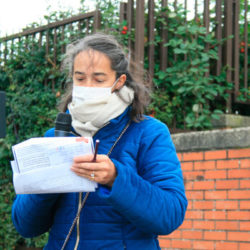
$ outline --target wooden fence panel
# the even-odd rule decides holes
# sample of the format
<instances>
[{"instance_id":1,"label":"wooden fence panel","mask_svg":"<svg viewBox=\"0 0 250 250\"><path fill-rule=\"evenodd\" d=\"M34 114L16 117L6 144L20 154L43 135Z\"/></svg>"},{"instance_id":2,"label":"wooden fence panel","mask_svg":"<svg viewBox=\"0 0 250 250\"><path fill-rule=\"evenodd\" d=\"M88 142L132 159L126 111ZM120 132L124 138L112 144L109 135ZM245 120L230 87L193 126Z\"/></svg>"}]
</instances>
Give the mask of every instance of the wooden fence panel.
<instances>
[{"instance_id":1,"label":"wooden fence panel","mask_svg":"<svg viewBox=\"0 0 250 250\"><path fill-rule=\"evenodd\" d=\"M247 0L245 0L244 7L245 8L244 15L244 88L246 89L250 87L249 85L248 78L248 21L247 17L248 9L248 4ZM245 96L246 98L246 95Z\"/></svg>"},{"instance_id":2,"label":"wooden fence panel","mask_svg":"<svg viewBox=\"0 0 250 250\"><path fill-rule=\"evenodd\" d=\"M240 42L239 37L239 24L238 26L239 20L239 13L240 15L239 6L239 1L236 1L234 0L233 5L233 28L234 32L233 47L233 52L232 50L233 58L233 74L234 90L235 94L234 97L236 101L236 99L239 93L239 51L239 46Z\"/></svg>"},{"instance_id":3,"label":"wooden fence panel","mask_svg":"<svg viewBox=\"0 0 250 250\"><path fill-rule=\"evenodd\" d=\"M143 75L144 57L144 38L145 36L144 31L145 27L144 16L144 0L139 0L141 1L136 1L136 13L135 32L135 44L134 61L137 66L139 70L138 80L139 79L143 79Z\"/></svg>"},{"instance_id":4,"label":"wooden fence panel","mask_svg":"<svg viewBox=\"0 0 250 250\"><path fill-rule=\"evenodd\" d=\"M62 44L60 49L61 53L65 51L65 44L63 44L65 37L65 33L68 30L74 31L76 27L79 29L78 36L81 37L85 34L96 31L100 28L100 11L94 11L84 14L77 15L69 18L32 29L28 29L22 32L5 37L0 38L0 58L5 62L10 53L8 53L10 43L13 43L24 40L25 41L25 45L27 48L28 40L31 36L35 42L37 34L39 36L38 43L39 47L45 46L46 50L46 58L52 50L52 61L56 64L56 59L58 55L58 38L60 38ZM85 29L81 29L81 23L86 21ZM72 36L68 39L73 40L77 38ZM50 39L50 35L52 35L52 40Z\"/></svg>"},{"instance_id":5,"label":"wooden fence panel","mask_svg":"<svg viewBox=\"0 0 250 250\"><path fill-rule=\"evenodd\" d=\"M225 43L225 63L223 64L227 65L226 76L226 81L228 82L232 82L232 39L227 39ZM233 33L232 26L232 1L234 0L226 0L224 4L225 25L225 32L224 37L228 37L232 36L232 31ZM231 92L229 92L229 97L227 100L227 110L230 114L232 111L232 103Z\"/></svg>"},{"instance_id":6,"label":"wooden fence panel","mask_svg":"<svg viewBox=\"0 0 250 250\"><path fill-rule=\"evenodd\" d=\"M153 77L154 73L154 64L155 66L154 59L154 48L155 50L154 42L155 38L154 34L155 24L154 5L154 0L149 0L148 2L148 6L149 12L148 10L149 15L148 26L149 26L148 33L148 40L149 44L148 53L149 67L148 72L149 70L150 77Z\"/></svg>"},{"instance_id":7,"label":"wooden fence panel","mask_svg":"<svg viewBox=\"0 0 250 250\"><path fill-rule=\"evenodd\" d=\"M207 34L209 34L210 18L210 7L209 9L210 4L210 0L204 0L204 8L203 12L204 14L204 18L203 23L204 21L204 26L206 29ZM210 44L206 43L205 48L206 51L210 50L209 49L209 45ZM208 70L205 74L205 77L208 77L209 75L209 68Z\"/></svg>"},{"instance_id":8,"label":"wooden fence panel","mask_svg":"<svg viewBox=\"0 0 250 250\"><path fill-rule=\"evenodd\" d=\"M211 27L215 27L215 36L218 41L225 39L223 44L219 43L218 48L218 60L216 60L215 68L211 73L218 76L222 73L222 69L226 67L226 81L234 84L234 88L229 93L229 97L226 105L229 113L231 113L233 104L236 103L250 104L250 100L240 101L237 98L242 88L249 89L248 74L248 39L247 30L248 26L247 19L247 0L245 0L244 6L245 10L244 23L244 66L240 65L240 57L239 53L241 41L239 31L240 24L239 19L240 9L239 0L215 0L215 17L211 16L213 13L210 6L212 2L209 0L198 1L194 0L194 18L198 23L202 18L204 27L206 28L208 35L211 31ZM127 19L130 31L133 26L136 35L135 42L136 46L135 48L131 47L135 54L136 63L143 61L143 53L142 48L144 47L143 30L143 23L145 23L148 31L146 39L149 42L145 51L148 51L149 65L149 73L154 75L154 68L155 62L154 51L155 47L152 42L155 37L154 13L153 6L155 5L153 0L148 2L148 10L146 10L147 15L141 13L143 1L137 0L136 3L136 25L133 25L130 19L132 15L127 9ZM160 55L160 70L165 71L168 66L168 47L164 46L168 41L168 35L166 27L163 24L160 28L161 32ZM187 0L182 1L172 0L174 11L177 11L177 6L180 2L184 5L184 9L187 10ZM162 9L166 8L169 5L170 1L166 0L161 0ZM240 80L240 67L244 69L244 79ZM168 18L164 12L163 17L166 22L168 22ZM203 16L199 11L202 5L203 3ZM148 20L143 21L145 16L148 16ZM209 50L209 44L206 45L206 50ZM132 44L130 40L128 44ZM186 60L185 55L183 60Z\"/></svg>"},{"instance_id":9,"label":"wooden fence panel","mask_svg":"<svg viewBox=\"0 0 250 250\"><path fill-rule=\"evenodd\" d=\"M123 2L120 4L120 22L121 24L124 20L128 20L127 15L127 3Z\"/></svg>"},{"instance_id":10,"label":"wooden fence panel","mask_svg":"<svg viewBox=\"0 0 250 250\"><path fill-rule=\"evenodd\" d=\"M164 44L166 44L168 40L168 33L166 29L166 27L161 27L161 37L162 41L160 45L160 70L165 70L167 68L168 62L168 56L167 58L168 51L168 47L164 46ZM161 4L163 9L167 7L168 3L168 0L162 0L162 2ZM164 13L164 17L166 21L167 22L168 22L167 17Z\"/></svg>"},{"instance_id":11,"label":"wooden fence panel","mask_svg":"<svg viewBox=\"0 0 250 250\"><path fill-rule=\"evenodd\" d=\"M215 18L216 26L216 38L219 42L222 38L222 0L217 0L216 3L216 14ZM218 46L218 60L216 62L216 74L218 77L221 73L222 65L222 46L220 43Z\"/></svg>"}]
</instances>

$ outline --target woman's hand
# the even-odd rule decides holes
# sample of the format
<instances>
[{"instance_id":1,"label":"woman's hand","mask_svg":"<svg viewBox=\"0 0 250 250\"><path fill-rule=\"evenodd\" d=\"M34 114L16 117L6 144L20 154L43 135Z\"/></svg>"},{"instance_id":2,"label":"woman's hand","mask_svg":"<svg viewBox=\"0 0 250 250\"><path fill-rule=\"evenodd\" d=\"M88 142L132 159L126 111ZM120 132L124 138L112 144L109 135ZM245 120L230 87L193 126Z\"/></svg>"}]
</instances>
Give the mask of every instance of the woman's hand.
<instances>
[{"instance_id":1,"label":"woman's hand","mask_svg":"<svg viewBox=\"0 0 250 250\"><path fill-rule=\"evenodd\" d=\"M109 158L108 156L104 155L97 155L96 160L96 162L92 162L93 158L93 155L86 155L82 156L79 156L74 158L74 162L71 168L71 170L75 172L78 176L84 177L93 181L95 181L100 184L106 185L110 187L112 187L114 181L117 175L116 169L113 163Z\"/></svg>"}]
</instances>

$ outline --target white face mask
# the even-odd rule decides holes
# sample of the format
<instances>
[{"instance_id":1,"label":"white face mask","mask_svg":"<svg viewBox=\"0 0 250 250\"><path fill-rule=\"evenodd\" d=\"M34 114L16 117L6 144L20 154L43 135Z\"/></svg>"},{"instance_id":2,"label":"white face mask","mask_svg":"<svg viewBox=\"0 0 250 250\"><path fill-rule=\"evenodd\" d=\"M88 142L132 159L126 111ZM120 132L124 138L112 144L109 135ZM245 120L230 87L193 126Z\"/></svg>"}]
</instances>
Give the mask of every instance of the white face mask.
<instances>
[{"instance_id":1,"label":"white face mask","mask_svg":"<svg viewBox=\"0 0 250 250\"><path fill-rule=\"evenodd\" d=\"M72 99L72 103L76 105L82 104L82 103L86 101L91 100L97 99L110 96L112 94L112 90L118 82L119 78L118 78L111 87L104 87L106 88L100 87L93 87L77 86L73 84Z\"/></svg>"}]
</instances>

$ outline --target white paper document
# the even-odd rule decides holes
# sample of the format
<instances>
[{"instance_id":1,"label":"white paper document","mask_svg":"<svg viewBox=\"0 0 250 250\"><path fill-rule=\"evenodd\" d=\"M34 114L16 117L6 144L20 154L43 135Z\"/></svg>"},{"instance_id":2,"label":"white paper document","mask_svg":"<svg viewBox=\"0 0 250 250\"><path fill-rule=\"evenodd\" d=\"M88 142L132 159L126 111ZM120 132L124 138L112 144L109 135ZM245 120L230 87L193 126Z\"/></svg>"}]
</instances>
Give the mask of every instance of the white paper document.
<instances>
[{"instance_id":1,"label":"white paper document","mask_svg":"<svg viewBox=\"0 0 250 250\"><path fill-rule=\"evenodd\" d=\"M46 138L33 138L13 146L12 149L14 157L14 161L11 162L13 173L13 182L16 194L27 194L50 193L82 192L94 192L97 187L97 183L76 175L70 168L73 162L73 157L86 154L93 154L93 142L92 138L66 137L52 137Z\"/></svg>"}]
</instances>

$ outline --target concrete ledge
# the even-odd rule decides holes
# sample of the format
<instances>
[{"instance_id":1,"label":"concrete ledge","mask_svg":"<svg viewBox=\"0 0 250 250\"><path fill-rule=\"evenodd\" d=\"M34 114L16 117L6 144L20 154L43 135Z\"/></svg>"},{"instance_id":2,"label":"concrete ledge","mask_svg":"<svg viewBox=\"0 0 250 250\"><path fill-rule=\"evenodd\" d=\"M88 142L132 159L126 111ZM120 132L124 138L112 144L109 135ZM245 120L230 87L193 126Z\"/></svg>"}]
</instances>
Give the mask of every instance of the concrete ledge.
<instances>
[{"instance_id":1,"label":"concrete ledge","mask_svg":"<svg viewBox=\"0 0 250 250\"><path fill-rule=\"evenodd\" d=\"M250 147L250 126L248 127L239 128L231 129L224 129L207 131L195 132L175 134L172 135L173 142L174 142L177 152L198 151L207 150L223 149L238 148L245 148Z\"/></svg>"},{"instance_id":2,"label":"concrete ledge","mask_svg":"<svg viewBox=\"0 0 250 250\"><path fill-rule=\"evenodd\" d=\"M216 128L234 128L245 127L250 126L250 118L249 116L245 116L230 114L222 114L220 115L218 120L213 119L212 122L213 127Z\"/></svg>"}]
</instances>

